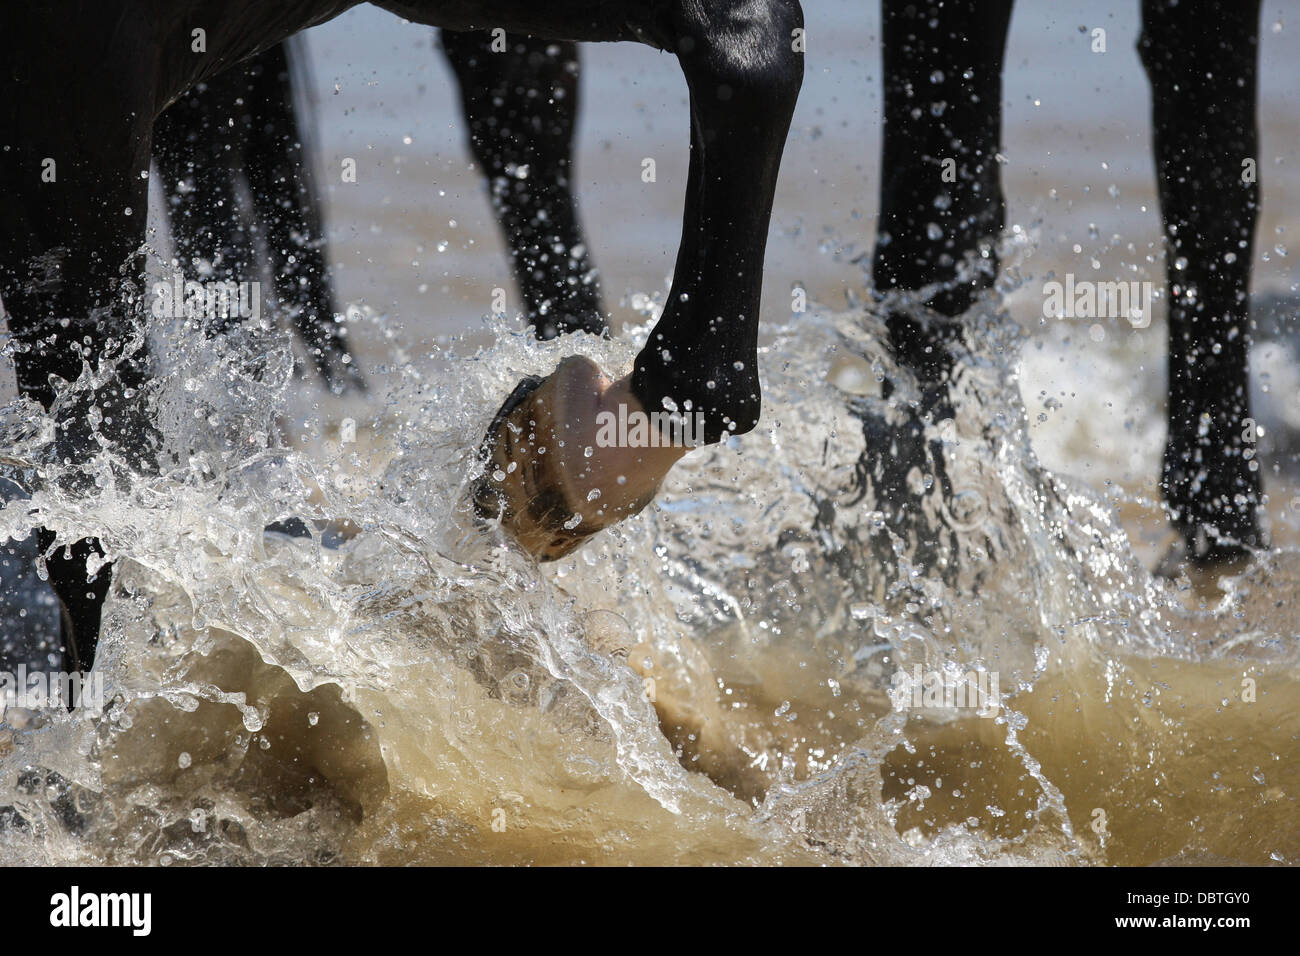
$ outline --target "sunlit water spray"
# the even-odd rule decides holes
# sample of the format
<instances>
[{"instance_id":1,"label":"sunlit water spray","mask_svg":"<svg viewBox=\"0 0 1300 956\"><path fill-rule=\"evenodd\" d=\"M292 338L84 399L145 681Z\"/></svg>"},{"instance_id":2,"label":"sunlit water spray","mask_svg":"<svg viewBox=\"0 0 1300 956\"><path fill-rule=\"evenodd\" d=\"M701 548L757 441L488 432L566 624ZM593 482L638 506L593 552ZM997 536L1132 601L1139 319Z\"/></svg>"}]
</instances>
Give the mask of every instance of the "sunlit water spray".
<instances>
[{"instance_id":1,"label":"sunlit water spray","mask_svg":"<svg viewBox=\"0 0 1300 956\"><path fill-rule=\"evenodd\" d=\"M0 741L0 863L481 862L1122 863L1215 859L1292 863L1300 856L1295 741L1300 728L1295 615L1282 599L1300 582L1300 555L1284 549L1260 556L1215 608L1188 610L1177 588L1152 577L1135 557L1111 507L1090 488L1042 469L1030 446L1016 379L1021 334L986 305L967 316L947 422L928 419L916 385L891 363L878 315L815 309L773 332L760 357L765 418L752 434L688 455L647 513L603 534L568 559L541 568L472 515L467 496L485 423L521 375L548 373L562 355L581 351L612 372L629 367L648 325L611 342L580 335L545 344L502 324L491 347L468 356L440 350L416 366L394 341L365 402L310 408L285 339L266 330L223 348L175 324L150 329L162 372L151 396L165 463L159 475L126 475L107 448L81 467L49 461L50 421L21 400L3 410L7 476L30 494L0 509L0 535L19 539L40 523L69 539L97 535L116 562L97 663L110 699L102 715L9 712ZM92 477L83 494L60 491L63 468ZM308 523L310 538L264 531L288 517Z\"/></svg>"}]
</instances>

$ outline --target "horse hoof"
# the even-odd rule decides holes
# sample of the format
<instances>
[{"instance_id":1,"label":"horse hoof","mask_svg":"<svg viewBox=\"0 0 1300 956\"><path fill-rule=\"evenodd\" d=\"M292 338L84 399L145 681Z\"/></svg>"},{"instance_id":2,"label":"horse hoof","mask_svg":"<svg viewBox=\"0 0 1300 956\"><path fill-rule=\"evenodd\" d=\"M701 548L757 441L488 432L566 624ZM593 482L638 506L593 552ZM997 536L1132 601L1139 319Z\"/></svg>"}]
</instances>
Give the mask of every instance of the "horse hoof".
<instances>
[{"instance_id":1,"label":"horse hoof","mask_svg":"<svg viewBox=\"0 0 1300 956\"><path fill-rule=\"evenodd\" d=\"M486 461L486 473L476 484L473 495L475 510L483 519L500 518L503 527L532 555L542 561L556 560L570 554L597 532L640 511L652 500L660 480L638 481L623 495L605 493L602 464L589 450L595 443L595 411L611 382L592 361L578 355L565 358L548 378L524 378L504 402L487 430L480 451Z\"/></svg>"}]
</instances>

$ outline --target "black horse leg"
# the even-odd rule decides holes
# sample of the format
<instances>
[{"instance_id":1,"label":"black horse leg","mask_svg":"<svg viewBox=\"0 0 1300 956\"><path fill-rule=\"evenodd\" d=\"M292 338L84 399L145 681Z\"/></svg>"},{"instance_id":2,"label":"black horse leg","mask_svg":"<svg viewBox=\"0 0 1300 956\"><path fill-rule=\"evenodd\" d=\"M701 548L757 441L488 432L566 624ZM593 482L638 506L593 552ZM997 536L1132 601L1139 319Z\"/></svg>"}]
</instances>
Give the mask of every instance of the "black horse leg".
<instances>
[{"instance_id":1,"label":"black horse leg","mask_svg":"<svg viewBox=\"0 0 1300 956\"><path fill-rule=\"evenodd\" d=\"M802 12L796 0L718 0L706 10L690 0L673 0L637 31L662 49L676 53L688 83L691 107L691 156L681 242L667 304L627 378L611 381L588 359L570 356L546 380L524 380L501 408L483 443L488 466L474 493L476 509L485 516L499 515L503 525L531 553L546 560L565 556L594 533L644 508L673 464L693 446L748 432L757 425L761 406L757 351L763 260L781 157L803 76L801 44ZM619 414L649 416L655 436L608 442L595 430L599 416Z\"/></svg>"},{"instance_id":2,"label":"black horse leg","mask_svg":"<svg viewBox=\"0 0 1300 956\"><path fill-rule=\"evenodd\" d=\"M528 321L542 339L577 330L601 335L607 331L598 279L579 221L573 187L573 140L579 102L578 44L511 35L507 51L493 53L491 33L441 31L442 46L458 80L472 151L488 180L494 209L510 253L516 281L523 296Z\"/></svg>"},{"instance_id":3,"label":"black horse leg","mask_svg":"<svg viewBox=\"0 0 1300 956\"><path fill-rule=\"evenodd\" d=\"M290 39L187 91L156 120L154 131L154 158L163 181L168 217L178 258L187 268L187 278L205 278L201 271L212 268L214 278L257 282L263 274L257 236L263 236L278 303L287 310L317 372L334 391L365 386L355 362L342 361L348 350L335 319L334 299L327 269L323 228L295 104L290 49L297 41ZM227 331L234 322L214 322L209 332Z\"/></svg>"},{"instance_id":4,"label":"black horse leg","mask_svg":"<svg viewBox=\"0 0 1300 956\"><path fill-rule=\"evenodd\" d=\"M754 429L762 409L757 360L761 286L767 235L782 153L803 77L803 52L795 52L794 34L803 27L802 11L795 0L745 4L748 16L729 18L723 10L709 12L707 26L702 13L684 12L674 46L688 83L691 108L691 153L682 237L667 305L634 364L632 388L646 409L703 415L703 439L710 443Z\"/></svg>"},{"instance_id":5,"label":"black horse leg","mask_svg":"<svg viewBox=\"0 0 1300 956\"><path fill-rule=\"evenodd\" d=\"M872 274L877 292L921 290L938 283L942 288L927 297L925 304L942 316L958 316L968 309L977 293L991 286L999 269L996 244L1004 225L1005 207L996 157L1001 135L1001 70L1013 0L949 0L945 3L882 0L882 41L884 93L880 220ZM946 329L932 328L899 310L886 316L891 342L899 361L928 382L943 380L951 362L942 344ZM973 258L973 272L959 272Z\"/></svg>"},{"instance_id":6,"label":"black horse leg","mask_svg":"<svg viewBox=\"0 0 1300 956\"><path fill-rule=\"evenodd\" d=\"M116 267L108 268L109 262L127 262L138 235L124 244L113 241L118 237L96 229L88 217L76 214L53 219L70 232L56 235L54 228L31 238L21 253L10 253L3 266L0 287L11 331L26 349L14 355L19 390L51 411L55 398L50 376L74 382L81 373L83 361L93 368L105 357L119 359L114 379L58 409L54 457L61 462L83 462L100 442L115 444L134 471L151 470L153 431L144 416L147 356L143 344L137 344L132 355L123 358L121 349L129 334L123 306L110 300L118 288ZM84 539L54 548L55 532L45 528L37 529L38 552L45 557L49 581L61 605L63 646L67 670L88 670L94 662L103 604L110 584L111 563L88 573L87 559L100 566L103 551L97 539ZM119 191L101 193L105 205L88 198L74 198L74 203L103 216L129 205L135 215L146 208L147 190L135 187L128 198ZM92 479L84 473L71 473L57 483L66 495L87 491ZM31 204L24 188L11 191L9 201L47 215L52 205L39 200ZM45 283L53 260L71 281L54 291ZM0 228L0 243L15 251L17 237L7 228ZM82 230L74 243L62 243L76 229ZM98 248L86 248L85 240L103 239ZM148 166L145 156L135 177ZM89 284L81 285L81 276L90 276ZM105 290L102 295L85 294L92 290Z\"/></svg>"},{"instance_id":7,"label":"black horse leg","mask_svg":"<svg viewBox=\"0 0 1300 956\"><path fill-rule=\"evenodd\" d=\"M295 327L322 379L334 391L364 387L364 380L342 334L343 327L334 321L335 301L327 265L325 232L320 212L322 198L315 185L304 131L294 101L294 77L306 72L306 52L302 36L295 36L258 56L249 68L248 112L251 118L245 168L253 203L254 230L263 229L279 305L290 310Z\"/></svg>"},{"instance_id":8,"label":"black horse leg","mask_svg":"<svg viewBox=\"0 0 1300 956\"><path fill-rule=\"evenodd\" d=\"M765 16L721 28L687 30L677 39L677 52L690 88L692 128L690 166L682 237L673 282L663 314L635 362L633 388L647 409L703 413L707 442L750 431L757 423L761 405L757 358L761 281L767 233L783 148L802 79L802 53L793 52L792 33L802 27L802 13L796 3L769 3Z\"/></svg>"},{"instance_id":9,"label":"black horse leg","mask_svg":"<svg viewBox=\"0 0 1300 956\"><path fill-rule=\"evenodd\" d=\"M1163 475L1163 492L1193 561L1211 563L1241 553L1240 544L1264 546L1257 514L1261 497L1261 476L1255 459L1248 393L1249 286L1259 195L1255 172L1260 164L1256 113L1259 0L1245 0L1215 8L1213 17L1192 4L1160 0L1144 0L1140 53L1152 87L1158 187L1166 236L1169 297L1169 416Z\"/></svg>"},{"instance_id":10,"label":"black horse leg","mask_svg":"<svg viewBox=\"0 0 1300 956\"><path fill-rule=\"evenodd\" d=\"M920 389L917 404L893 402L885 413L866 403L858 407L865 435L864 451L855 469L856 503L869 494L914 564L955 583L962 568L963 536L943 520L953 491L944 446L932 427L936 421L954 418L949 381L953 366L951 346L961 332L955 321L996 278L998 267L997 244L1004 223L1005 209L996 157L1000 142L1002 57L1012 8L1011 0L910 3L882 0L884 88L880 220L872 270L877 295L887 300L886 331L898 365L914 373ZM886 400L895 396L897 381L887 376L881 389ZM906 293L906 302L890 302L891 294Z\"/></svg>"},{"instance_id":11,"label":"black horse leg","mask_svg":"<svg viewBox=\"0 0 1300 956\"><path fill-rule=\"evenodd\" d=\"M186 279L223 281L260 275L253 240L244 216L241 175L251 123L248 112L249 80L246 63L187 91L159 116L154 124L152 151L161 181L165 207L174 249ZM237 323L221 316L204 328L211 334L226 331Z\"/></svg>"},{"instance_id":12,"label":"black horse leg","mask_svg":"<svg viewBox=\"0 0 1300 956\"><path fill-rule=\"evenodd\" d=\"M17 10L10 31L0 30L0 63L15 93L0 99L0 178L6 189L0 224L0 291L11 333L20 345L14 356L19 391L55 413L56 434L44 466L47 479L65 494L83 493L97 477L74 468L101 445L111 445L133 470L148 469L153 435L144 406L146 356L142 345L132 352L127 309L140 306L139 263L133 252L143 240L146 212L152 90L120 67L123 63L148 62L147 51L131 44L131 37L115 31L113 11L91 12L86 17L100 16L106 22L85 24L88 42L76 67L83 74L77 102L83 112L73 119L50 110L49 104L67 100L67 61L42 55L28 40L35 32ZM87 557L101 553L97 541L85 540L51 551L54 533L42 528L37 534L53 588L61 603L65 654L71 667L88 668L93 662L103 604L112 567L87 568ZM106 357L119 360L114 377L77 395L58 392L57 380L76 381L87 364L93 369ZM123 112L122 102L145 104L141 111ZM31 9L36 23L44 14Z\"/></svg>"}]
</instances>

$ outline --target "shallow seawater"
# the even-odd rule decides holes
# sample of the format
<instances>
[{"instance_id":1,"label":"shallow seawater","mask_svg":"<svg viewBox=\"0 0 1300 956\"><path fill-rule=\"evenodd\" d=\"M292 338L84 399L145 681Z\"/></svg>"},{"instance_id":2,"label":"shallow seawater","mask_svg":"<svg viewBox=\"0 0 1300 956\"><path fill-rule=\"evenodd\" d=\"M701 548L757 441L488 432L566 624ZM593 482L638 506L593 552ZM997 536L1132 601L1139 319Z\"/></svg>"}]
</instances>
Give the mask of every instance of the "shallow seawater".
<instances>
[{"instance_id":1,"label":"shallow seawater","mask_svg":"<svg viewBox=\"0 0 1300 956\"><path fill-rule=\"evenodd\" d=\"M765 418L753 433L685 458L652 508L560 562L540 567L471 515L466 494L483 428L512 384L578 350L612 371L628 366L648 325L612 342L580 336L543 344L502 325L492 347L459 355L451 345L414 363L373 312L351 313L389 347L367 398L316 405L294 379L289 344L272 331L223 351L174 328L151 329L164 369L151 395L170 466L146 478L100 457L83 470L98 479L84 496L63 493L43 414L27 403L5 408L5 476L18 488L0 512L17 568L23 535L40 521L69 538L98 534L117 563L96 665L109 698L102 714L7 711L0 741L0 863L464 863L1135 864L1186 862L1297 863L1300 847L1298 549L1266 551L1206 599L1188 581L1154 578L1135 555L1111 494L1048 471L1037 462L1017 379L1023 333L988 303L970 313L951 396L956 422L936 425L907 374L891 366L878 315L815 309L771 334L762 354ZM52 608L37 579L8 569L5 581L34 619ZM312 526L309 538L263 530L293 516ZM32 665L58 663L51 634Z\"/></svg>"}]
</instances>

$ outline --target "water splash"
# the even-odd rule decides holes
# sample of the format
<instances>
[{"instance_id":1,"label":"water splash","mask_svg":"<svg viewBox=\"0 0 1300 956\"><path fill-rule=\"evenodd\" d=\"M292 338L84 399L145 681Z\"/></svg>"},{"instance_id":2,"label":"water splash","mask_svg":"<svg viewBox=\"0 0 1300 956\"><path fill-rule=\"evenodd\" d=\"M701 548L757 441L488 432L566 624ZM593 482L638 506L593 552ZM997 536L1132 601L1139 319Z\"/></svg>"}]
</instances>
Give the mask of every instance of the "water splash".
<instances>
[{"instance_id":1,"label":"water splash","mask_svg":"<svg viewBox=\"0 0 1300 956\"><path fill-rule=\"evenodd\" d=\"M1284 549L1260 556L1215 607L1189 608L1181 590L1151 576L1136 558L1112 507L1084 484L1047 472L1032 451L1016 379L1021 334L988 303L966 316L949 403L955 418L936 417L908 373L893 366L877 314L814 310L772 333L763 351L765 420L751 435L690 454L652 508L559 563L539 569L467 508L477 442L498 401L522 375L548 373L562 355L581 351L612 372L629 366L648 325L611 342L581 335L548 344L496 325L493 346L464 356L448 345L414 363L396 346L374 373L371 398L321 407L294 382L289 343L266 327L217 344L173 327L150 328L161 373L148 396L164 464L156 474L131 471L109 441L80 466L53 457L51 418L22 400L0 410L6 476L25 492L0 508L0 535L19 540L41 523L68 539L97 535L116 564L98 660L111 700L103 715L10 712L0 730L0 851L2 862L669 862L1034 863L1145 862L1207 854L1259 862L1300 856L1295 810L1296 650L1294 616L1270 600L1300 581L1300 555ZM993 717L945 704L910 706L898 676L913 671L999 674ZM84 396L108 370L89 370L66 391ZM264 530L296 517L304 537ZM65 490L67 471L96 479Z\"/></svg>"}]
</instances>

